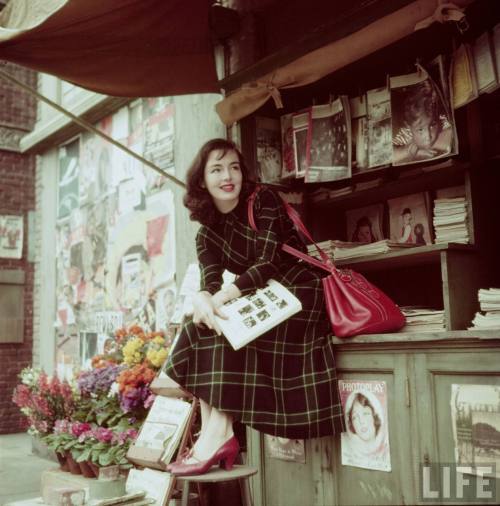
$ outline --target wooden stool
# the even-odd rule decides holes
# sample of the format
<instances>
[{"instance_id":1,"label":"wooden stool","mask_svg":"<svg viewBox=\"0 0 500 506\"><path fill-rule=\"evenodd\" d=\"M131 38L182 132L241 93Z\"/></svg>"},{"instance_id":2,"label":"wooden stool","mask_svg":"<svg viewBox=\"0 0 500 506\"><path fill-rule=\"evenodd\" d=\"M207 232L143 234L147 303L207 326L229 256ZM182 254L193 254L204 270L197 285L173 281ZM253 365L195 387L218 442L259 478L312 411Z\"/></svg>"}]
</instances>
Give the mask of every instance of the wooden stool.
<instances>
[{"instance_id":1,"label":"wooden stool","mask_svg":"<svg viewBox=\"0 0 500 506\"><path fill-rule=\"evenodd\" d=\"M235 465L231 470L227 471L214 467L208 472L202 475L177 477L178 481L183 483L182 501L181 506L188 506L190 482L198 484L203 483L223 482L234 480L238 480L241 492L243 506L252 506L252 500L249 487L248 478L258 472L258 468L242 465Z\"/></svg>"}]
</instances>

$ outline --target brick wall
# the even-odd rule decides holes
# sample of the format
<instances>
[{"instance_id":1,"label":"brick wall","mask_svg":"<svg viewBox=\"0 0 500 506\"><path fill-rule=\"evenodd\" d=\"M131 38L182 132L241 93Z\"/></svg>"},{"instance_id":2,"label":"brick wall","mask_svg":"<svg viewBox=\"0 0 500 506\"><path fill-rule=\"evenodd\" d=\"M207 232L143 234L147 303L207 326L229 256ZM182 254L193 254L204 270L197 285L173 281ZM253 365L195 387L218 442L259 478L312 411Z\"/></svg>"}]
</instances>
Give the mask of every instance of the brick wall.
<instances>
[{"instance_id":1,"label":"brick wall","mask_svg":"<svg viewBox=\"0 0 500 506\"><path fill-rule=\"evenodd\" d=\"M17 375L21 369L31 364L32 360L33 334L33 288L34 272L33 263L27 262L28 212L35 209L35 161L33 155L21 154L16 146L16 142L21 135L33 128L36 111L35 100L20 89L0 79L0 215L10 214L24 215L24 233L23 256L20 260L0 258L0 270L23 270L25 274L24 297L24 339L22 343L0 343L0 434L22 431L24 418L21 416L18 409L11 401L12 392L18 380ZM0 68L22 80L32 87L36 87L36 74L11 64L2 64Z\"/></svg>"}]
</instances>

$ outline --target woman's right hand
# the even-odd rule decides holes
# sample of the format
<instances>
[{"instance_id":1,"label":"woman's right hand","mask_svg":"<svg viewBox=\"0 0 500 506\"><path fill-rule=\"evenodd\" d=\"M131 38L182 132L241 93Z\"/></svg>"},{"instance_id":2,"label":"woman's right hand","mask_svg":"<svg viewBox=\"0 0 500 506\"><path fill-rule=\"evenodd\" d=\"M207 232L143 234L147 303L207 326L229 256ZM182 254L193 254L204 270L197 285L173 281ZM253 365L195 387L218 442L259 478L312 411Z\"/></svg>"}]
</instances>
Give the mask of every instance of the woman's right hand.
<instances>
[{"instance_id":1,"label":"woman's right hand","mask_svg":"<svg viewBox=\"0 0 500 506\"><path fill-rule=\"evenodd\" d=\"M220 316L218 307L215 307L212 295L209 292L203 291L195 294L193 298L193 321L196 326L205 326L210 329L216 331L218 335L222 334L220 328L215 318L215 314Z\"/></svg>"}]
</instances>

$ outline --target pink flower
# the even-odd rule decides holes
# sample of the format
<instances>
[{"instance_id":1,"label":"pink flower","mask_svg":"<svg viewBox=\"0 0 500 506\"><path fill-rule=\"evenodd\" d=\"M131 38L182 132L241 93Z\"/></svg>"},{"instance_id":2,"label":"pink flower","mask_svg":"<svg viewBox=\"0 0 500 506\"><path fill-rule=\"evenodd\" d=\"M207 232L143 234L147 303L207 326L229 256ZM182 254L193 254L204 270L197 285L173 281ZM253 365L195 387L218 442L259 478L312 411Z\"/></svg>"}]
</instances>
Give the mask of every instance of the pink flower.
<instances>
[{"instance_id":1,"label":"pink flower","mask_svg":"<svg viewBox=\"0 0 500 506\"><path fill-rule=\"evenodd\" d=\"M114 434L112 430L106 428L100 427L95 430L94 434L97 440L101 442L110 442L113 440L113 436Z\"/></svg>"},{"instance_id":2,"label":"pink flower","mask_svg":"<svg viewBox=\"0 0 500 506\"><path fill-rule=\"evenodd\" d=\"M85 423L76 422L72 424L71 431L72 433L75 437L79 437L82 433L92 430L90 429L92 428L90 424L85 422Z\"/></svg>"},{"instance_id":3,"label":"pink flower","mask_svg":"<svg viewBox=\"0 0 500 506\"><path fill-rule=\"evenodd\" d=\"M152 393L146 398L146 399L144 402L144 407L145 409L149 409L152 405L156 397L156 395Z\"/></svg>"}]
</instances>

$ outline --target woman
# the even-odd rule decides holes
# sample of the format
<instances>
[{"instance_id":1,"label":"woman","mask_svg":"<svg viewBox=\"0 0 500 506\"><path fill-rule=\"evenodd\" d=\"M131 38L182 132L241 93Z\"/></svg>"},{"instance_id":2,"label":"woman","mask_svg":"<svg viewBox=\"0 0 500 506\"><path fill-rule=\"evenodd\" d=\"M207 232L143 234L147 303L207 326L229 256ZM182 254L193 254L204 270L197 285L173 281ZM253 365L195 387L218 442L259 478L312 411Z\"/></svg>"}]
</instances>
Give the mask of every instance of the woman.
<instances>
[{"instance_id":1,"label":"woman","mask_svg":"<svg viewBox=\"0 0 500 506\"><path fill-rule=\"evenodd\" d=\"M253 209L258 233L248 225L247 199L256 187L241 155L233 143L222 139L208 141L200 150L187 173L187 192L183 201L194 219L202 224L196 239L197 253L201 271L201 290L193 299L193 319L184 326L167 364L166 373L200 400L202 420L200 436L188 456L169 466L175 475L202 474L221 460L230 468L238 451L238 445L233 433L232 422L236 419L256 429L275 436L300 439L330 435L343 430L343 420L337 385L335 365L328 318L325 311L321 278L325 273L316 271L280 249L284 242L305 252L305 248L286 213L279 196L271 189L261 189L256 197ZM233 298L250 293L265 284L272 277L289 288L302 302L303 310L238 351L234 351L221 333L214 316L224 317L222 305ZM222 273L226 269L238 276L234 283L222 289Z\"/></svg>"}]
</instances>

